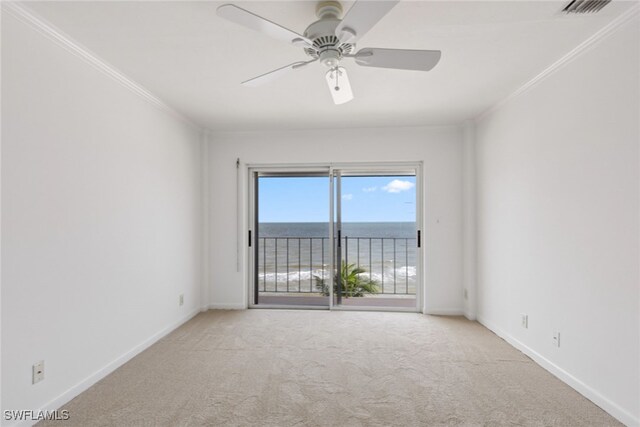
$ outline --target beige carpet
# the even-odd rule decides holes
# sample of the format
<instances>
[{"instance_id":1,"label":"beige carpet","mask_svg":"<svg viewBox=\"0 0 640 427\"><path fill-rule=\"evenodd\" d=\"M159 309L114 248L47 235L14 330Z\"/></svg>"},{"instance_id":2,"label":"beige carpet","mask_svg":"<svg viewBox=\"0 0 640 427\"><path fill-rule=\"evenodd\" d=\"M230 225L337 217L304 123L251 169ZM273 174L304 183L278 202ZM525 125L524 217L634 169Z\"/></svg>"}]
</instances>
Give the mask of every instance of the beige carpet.
<instances>
[{"instance_id":1,"label":"beige carpet","mask_svg":"<svg viewBox=\"0 0 640 427\"><path fill-rule=\"evenodd\" d=\"M244 311L211 311L199 315L67 404L71 420L38 424L56 426L185 426L189 425L262 426L419 426L459 425L466 426L524 425L529 426L586 426L620 425L616 420L479 324L460 318L437 317L408 313L248 310Z\"/></svg>"}]
</instances>

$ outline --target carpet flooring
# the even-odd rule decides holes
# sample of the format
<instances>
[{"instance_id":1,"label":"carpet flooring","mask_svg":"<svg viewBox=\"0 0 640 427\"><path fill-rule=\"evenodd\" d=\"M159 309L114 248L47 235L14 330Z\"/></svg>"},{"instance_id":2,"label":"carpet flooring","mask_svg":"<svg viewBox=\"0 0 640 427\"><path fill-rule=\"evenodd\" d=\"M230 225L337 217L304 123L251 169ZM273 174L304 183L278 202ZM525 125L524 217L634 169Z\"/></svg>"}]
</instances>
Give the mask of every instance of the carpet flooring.
<instances>
[{"instance_id":1,"label":"carpet flooring","mask_svg":"<svg viewBox=\"0 0 640 427\"><path fill-rule=\"evenodd\" d=\"M207 425L246 426L608 426L621 425L615 419L482 326L458 317L427 316L410 313L262 310L212 311L198 315L64 406L71 413L68 421L40 422L39 426L193 426Z\"/></svg>"}]
</instances>

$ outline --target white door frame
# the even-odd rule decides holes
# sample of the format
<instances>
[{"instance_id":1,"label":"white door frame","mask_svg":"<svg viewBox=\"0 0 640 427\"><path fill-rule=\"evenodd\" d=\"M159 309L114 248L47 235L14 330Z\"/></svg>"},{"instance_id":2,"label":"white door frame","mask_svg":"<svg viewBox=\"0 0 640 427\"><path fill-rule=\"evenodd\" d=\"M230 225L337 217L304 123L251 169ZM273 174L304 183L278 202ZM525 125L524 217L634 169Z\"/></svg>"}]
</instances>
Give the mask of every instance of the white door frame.
<instances>
[{"instance_id":1,"label":"white door frame","mask_svg":"<svg viewBox=\"0 0 640 427\"><path fill-rule=\"evenodd\" d=\"M424 307L425 288L424 277L424 238L423 203L424 199L423 186L423 161L417 162L360 162L326 163L274 164L246 164L248 192L246 227L251 236L251 248L246 241L240 243L245 245L247 253L245 269L246 275L246 285L249 289L247 297L248 308L305 309L364 311L395 311L422 312ZM329 241L334 243L335 199L334 170L344 170L353 173L361 172L365 174L372 171L402 174L414 170L416 179L416 228L421 234L421 244L417 247L416 260L417 267L416 284L416 308L398 308L391 310L385 307L339 307L334 305L333 284L333 275L329 275L329 302L328 306L258 305L254 304L255 292L255 275L256 261L254 253L254 246L258 240L255 231L256 212L255 173L281 175L289 173L299 175L318 173L326 174L329 181ZM335 268L335 249L331 244L330 268L333 272Z\"/></svg>"}]
</instances>

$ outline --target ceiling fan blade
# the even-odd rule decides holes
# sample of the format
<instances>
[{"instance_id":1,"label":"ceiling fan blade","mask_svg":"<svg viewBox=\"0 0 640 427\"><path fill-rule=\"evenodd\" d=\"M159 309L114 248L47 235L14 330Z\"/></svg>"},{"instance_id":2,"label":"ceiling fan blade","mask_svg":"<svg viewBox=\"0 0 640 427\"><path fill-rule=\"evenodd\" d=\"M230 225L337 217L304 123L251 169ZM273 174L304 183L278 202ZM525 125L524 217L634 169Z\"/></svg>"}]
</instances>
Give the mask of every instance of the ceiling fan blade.
<instances>
[{"instance_id":1,"label":"ceiling fan blade","mask_svg":"<svg viewBox=\"0 0 640 427\"><path fill-rule=\"evenodd\" d=\"M361 0L354 3L335 30L335 34L342 43L353 43L365 34L393 8L400 0L388 1L365 1Z\"/></svg>"},{"instance_id":2,"label":"ceiling fan blade","mask_svg":"<svg viewBox=\"0 0 640 427\"><path fill-rule=\"evenodd\" d=\"M241 83L243 86L252 87L256 87L261 85L272 81L277 79L291 71L301 68L313 62L317 61L317 58L309 61L301 61L293 63L269 72L245 81Z\"/></svg>"},{"instance_id":3,"label":"ceiling fan blade","mask_svg":"<svg viewBox=\"0 0 640 427\"><path fill-rule=\"evenodd\" d=\"M218 7L217 12L218 16L245 27L262 33L274 38L296 46L312 46L312 42L303 36L295 32L246 10L232 4L225 4Z\"/></svg>"},{"instance_id":4,"label":"ceiling fan blade","mask_svg":"<svg viewBox=\"0 0 640 427\"><path fill-rule=\"evenodd\" d=\"M423 71L429 71L437 65L441 57L441 51L433 50L418 50L396 49L370 48L363 48L354 55L356 63L362 66Z\"/></svg>"},{"instance_id":5,"label":"ceiling fan blade","mask_svg":"<svg viewBox=\"0 0 640 427\"><path fill-rule=\"evenodd\" d=\"M334 103L338 105L343 104L350 101L354 98L348 78L348 76L345 68L341 67L338 67L331 69L326 73L325 77L329 87Z\"/></svg>"}]
</instances>

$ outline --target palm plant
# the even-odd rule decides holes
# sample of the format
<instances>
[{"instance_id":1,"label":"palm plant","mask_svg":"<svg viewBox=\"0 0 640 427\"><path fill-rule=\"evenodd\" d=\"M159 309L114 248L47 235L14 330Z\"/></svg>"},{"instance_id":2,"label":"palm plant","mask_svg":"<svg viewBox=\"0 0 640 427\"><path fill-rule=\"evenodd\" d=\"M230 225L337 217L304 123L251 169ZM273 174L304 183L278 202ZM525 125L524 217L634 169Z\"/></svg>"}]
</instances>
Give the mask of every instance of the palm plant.
<instances>
[{"instance_id":1,"label":"palm plant","mask_svg":"<svg viewBox=\"0 0 640 427\"><path fill-rule=\"evenodd\" d=\"M340 277L341 281L342 294L345 298L352 297L362 297L366 294L375 294L379 292L379 287L378 282L361 274L366 272L363 268L357 267L353 264L342 264ZM329 296L329 286L323 278L313 275L316 282L316 288L325 296ZM338 292L337 286L338 278L337 273L334 277L334 293Z\"/></svg>"}]
</instances>

